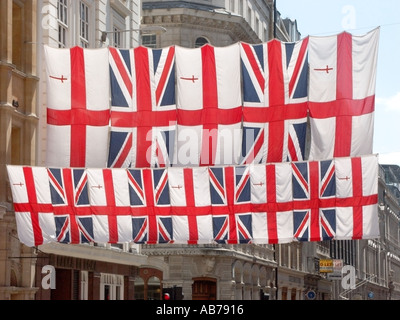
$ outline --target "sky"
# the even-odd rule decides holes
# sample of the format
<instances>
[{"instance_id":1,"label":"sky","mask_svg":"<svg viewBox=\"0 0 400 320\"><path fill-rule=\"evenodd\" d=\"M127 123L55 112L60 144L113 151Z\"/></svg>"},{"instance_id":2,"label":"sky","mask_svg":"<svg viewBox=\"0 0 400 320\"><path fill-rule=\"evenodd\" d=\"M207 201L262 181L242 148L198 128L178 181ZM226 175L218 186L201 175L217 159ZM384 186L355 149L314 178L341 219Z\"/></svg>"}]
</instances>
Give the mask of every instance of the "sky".
<instances>
[{"instance_id":1,"label":"sky","mask_svg":"<svg viewBox=\"0 0 400 320\"><path fill-rule=\"evenodd\" d=\"M400 164L400 0L356 0L352 1L336 0L276 0L277 8L283 18L289 18L297 21L297 26L302 38L309 36L322 36L333 35L345 31L349 32L355 35L362 35L380 26L380 32L377 68L374 134L373 147L373 153L378 154L379 164Z\"/></svg>"}]
</instances>

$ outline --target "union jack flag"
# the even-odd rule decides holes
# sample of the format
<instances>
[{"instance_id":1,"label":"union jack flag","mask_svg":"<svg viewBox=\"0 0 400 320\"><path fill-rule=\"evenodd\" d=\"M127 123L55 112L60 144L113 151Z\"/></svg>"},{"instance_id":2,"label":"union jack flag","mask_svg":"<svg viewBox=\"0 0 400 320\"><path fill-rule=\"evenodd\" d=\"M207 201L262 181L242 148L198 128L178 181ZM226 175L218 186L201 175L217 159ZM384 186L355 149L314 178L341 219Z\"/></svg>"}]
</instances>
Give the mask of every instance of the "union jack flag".
<instances>
[{"instance_id":1,"label":"union jack flag","mask_svg":"<svg viewBox=\"0 0 400 320\"><path fill-rule=\"evenodd\" d=\"M252 220L251 213L250 176L249 167L239 166L230 166L226 167L209 167L210 181L210 191L212 208L214 240L218 243L250 243L252 239Z\"/></svg>"},{"instance_id":2,"label":"union jack flag","mask_svg":"<svg viewBox=\"0 0 400 320\"><path fill-rule=\"evenodd\" d=\"M293 43L285 43L275 40L262 44L252 45L241 42L241 62L242 68L244 117L242 147L241 164L292 161L304 160L306 135L308 84L308 57L307 53L308 37L300 41Z\"/></svg>"},{"instance_id":3,"label":"union jack flag","mask_svg":"<svg viewBox=\"0 0 400 320\"><path fill-rule=\"evenodd\" d=\"M129 192L130 203L132 215L132 230L133 234L132 237L134 243L145 244L148 240L148 217L145 208L146 208L145 193L142 170L140 169L128 169L127 174L128 174Z\"/></svg>"},{"instance_id":4,"label":"union jack flag","mask_svg":"<svg viewBox=\"0 0 400 320\"><path fill-rule=\"evenodd\" d=\"M333 159L319 162L315 161L309 162L292 163L293 177L294 237L300 241L318 241L329 240L334 238L336 230L336 190L335 167Z\"/></svg>"},{"instance_id":5,"label":"union jack flag","mask_svg":"<svg viewBox=\"0 0 400 320\"><path fill-rule=\"evenodd\" d=\"M174 61L175 57L175 46L161 49L152 49L141 47L129 50L123 49L110 48L111 113L111 129L108 167L163 167L168 166L173 162L176 134L175 71Z\"/></svg>"},{"instance_id":6,"label":"union jack flag","mask_svg":"<svg viewBox=\"0 0 400 320\"><path fill-rule=\"evenodd\" d=\"M161 243L169 243L173 241L173 232L171 212L171 206L169 193L168 172L166 169L128 169L129 190L132 216L132 222L133 242L138 243L146 243L150 244Z\"/></svg>"},{"instance_id":7,"label":"union jack flag","mask_svg":"<svg viewBox=\"0 0 400 320\"><path fill-rule=\"evenodd\" d=\"M87 176L84 169L56 168L48 168L48 172L51 196L54 212L54 217L56 228L56 236L57 242L76 244L94 242L94 237L92 214L89 201L87 183Z\"/></svg>"}]
</instances>

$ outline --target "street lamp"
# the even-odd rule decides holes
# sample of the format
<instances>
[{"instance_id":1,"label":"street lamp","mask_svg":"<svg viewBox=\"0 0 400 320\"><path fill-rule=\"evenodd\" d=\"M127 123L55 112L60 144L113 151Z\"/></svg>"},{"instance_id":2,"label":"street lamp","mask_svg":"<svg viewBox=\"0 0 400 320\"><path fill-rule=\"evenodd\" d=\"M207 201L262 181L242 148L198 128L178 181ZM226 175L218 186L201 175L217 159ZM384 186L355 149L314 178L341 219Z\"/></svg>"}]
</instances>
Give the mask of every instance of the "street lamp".
<instances>
[{"instance_id":1,"label":"street lamp","mask_svg":"<svg viewBox=\"0 0 400 320\"><path fill-rule=\"evenodd\" d=\"M166 32L168 30L167 29L161 26L154 25L156 26L147 26L143 28L133 29L122 30L108 31L102 31L101 38L101 42L104 43L107 39L107 35L110 34L120 33L124 32L128 32L132 31L142 33L148 33L154 31L159 31L162 33Z\"/></svg>"}]
</instances>

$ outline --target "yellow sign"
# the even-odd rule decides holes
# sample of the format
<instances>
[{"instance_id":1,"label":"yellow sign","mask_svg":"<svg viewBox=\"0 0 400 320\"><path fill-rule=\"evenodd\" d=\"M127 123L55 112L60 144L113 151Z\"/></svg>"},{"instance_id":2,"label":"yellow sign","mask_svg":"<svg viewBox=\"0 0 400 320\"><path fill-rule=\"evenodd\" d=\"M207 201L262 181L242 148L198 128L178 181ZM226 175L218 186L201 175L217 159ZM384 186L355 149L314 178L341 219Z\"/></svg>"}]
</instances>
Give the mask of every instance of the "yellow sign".
<instances>
[{"instance_id":1,"label":"yellow sign","mask_svg":"<svg viewBox=\"0 0 400 320\"><path fill-rule=\"evenodd\" d=\"M331 259L320 259L320 270L318 270L322 273L329 273L333 272L333 260Z\"/></svg>"}]
</instances>

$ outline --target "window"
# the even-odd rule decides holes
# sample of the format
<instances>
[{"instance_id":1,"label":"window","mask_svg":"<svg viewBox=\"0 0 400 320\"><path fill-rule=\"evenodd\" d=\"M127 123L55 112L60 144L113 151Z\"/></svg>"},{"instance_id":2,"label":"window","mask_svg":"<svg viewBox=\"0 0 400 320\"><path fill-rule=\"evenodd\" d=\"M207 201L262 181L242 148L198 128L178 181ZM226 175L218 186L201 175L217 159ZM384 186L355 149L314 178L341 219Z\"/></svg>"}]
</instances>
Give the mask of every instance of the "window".
<instances>
[{"instance_id":1,"label":"window","mask_svg":"<svg viewBox=\"0 0 400 320\"><path fill-rule=\"evenodd\" d=\"M259 20L256 16L255 21L255 31L258 36L260 34L259 25Z\"/></svg>"},{"instance_id":2,"label":"window","mask_svg":"<svg viewBox=\"0 0 400 320\"><path fill-rule=\"evenodd\" d=\"M12 58L12 62L19 70L23 71L23 55L24 51L22 50L23 46L23 38L22 38L24 27L24 21L23 8L19 6L16 2L12 2Z\"/></svg>"},{"instance_id":3,"label":"window","mask_svg":"<svg viewBox=\"0 0 400 320\"><path fill-rule=\"evenodd\" d=\"M141 39L142 41L142 45L149 48L157 48L156 37L156 35L154 34L146 34L148 35L143 35Z\"/></svg>"},{"instance_id":4,"label":"window","mask_svg":"<svg viewBox=\"0 0 400 320\"><path fill-rule=\"evenodd\" d=\"M121 30L116 27L114 27L113 32L113 43L114 47L119 48L123 47L122 46L121 31Z\"/></svg>"},{"instance_id":5,"label":"window","mask_svg":"<svg viewBox=\"0 0 400 320\"><path fill-rule=\"evenodd\" d=\"M235 0L230 0L230 11L234 13L235 11Z\"/></svg>"},{"instance_id":6,"label":"window","mask_svg":"<svg viewBox=\"0 0 400 320\"><path fill-rule=\"evenodd\" d=\"M81 1L80 4L80 45L84 48L88 48L89 46L89 8L85 3Z\"/></svg>"},{"instance_id":7,"label":"window","mask_svg":"<svg viewBox=\"0 0 400 320\"><path fill-rule=\"evenodd\" d=\"M126 47L125 46L125 44L127 40L127 33L123 32L130 28L128 24L127 26L126 18L119 13L114 9L112 7L111 14L112 36L112 38L110 38L110 44L115 47L120 48Z\"/></svg>"},{"instance_id":8,"label":"window","mask_svg":"<svg viewBox=\"0 0 400 320\"><path fill-rule=\"evenodd\" d=\"M157 279L159 278L152 276L154 277L152 277L148 279L147 288L147 299L150 300L160 300L161 294L161 284L160 279Z\"/></svg>"},{"instance_id":9,"label":"window","mask_svg":"<svg viewBox=\"0 0 400 320\"><path fill-rule=\"evenodd\" d=\"M67 40L68 20L68 7L67 0L58 0L58 40L59 48L63 48L67 46Z\"/></svg>"},{"instance_id":10,"label":"window","mask_svg":"<svg viewBox=\"0 0 400 320\"><path fill-rule=\"evenodd\" d=\"M19 127L14 127L13 125L11 135L11 164L16 165L18 165L22 163L22 159L21 155L22 153L21 146L23 145L22 140L22 135L21 128Z\"/></svg>"},{"instance_id":11,"label":"window","mask_svg":"<svg viewBox=\"0 0 400 320\"><path fill-rule=\"evenodd\" d=\"M144 288L144 280L140 277L136 277L134 281L134 299L137 300L144 300L144 293L145 289Z\"/></svg>"},{"instance_id":12,"label":"window","mask_svg":"<svg viewBox=\"0 0 400 320\"><path fill-rule=\"evenodd\" d=\"M100 300L122 300L124 299L123 292L123 288L124 280L122 275L106 274L101 274L100 295Z\"/></svg>"},{"instance_id":13,"label":"window","mask_svg":"<svg viewBox=\"0 0 400 320\"><path fill-rule=\"evenodd\" d=\"M248 7L247 10L247 18L248 24L251 26L249 27L253 27L252 22L252 11L250 7Z\"/></svg>"},{"instance_id":14,"label":"window","mask_svg":"<svg viewBox=\"0 0 400 320\"><path fill-rule=\"evenodd\" d=\"M88 271L81 271L81 275L80 284L81 282L80 289L80 299L83 300L88 300Z\"/></svg>"},{"instance_id":15,"label":"window","mask_svg":"<svg viewBox=\"0 0 400 320\"><path fill-rule=\"evenodd\" d=\"M197 37L195 44L195 48L198 48L208 43L208 40L207 39L203 37L199 37L198 39Z\"/></svg>"}]
</instances>

